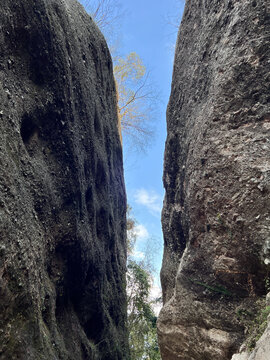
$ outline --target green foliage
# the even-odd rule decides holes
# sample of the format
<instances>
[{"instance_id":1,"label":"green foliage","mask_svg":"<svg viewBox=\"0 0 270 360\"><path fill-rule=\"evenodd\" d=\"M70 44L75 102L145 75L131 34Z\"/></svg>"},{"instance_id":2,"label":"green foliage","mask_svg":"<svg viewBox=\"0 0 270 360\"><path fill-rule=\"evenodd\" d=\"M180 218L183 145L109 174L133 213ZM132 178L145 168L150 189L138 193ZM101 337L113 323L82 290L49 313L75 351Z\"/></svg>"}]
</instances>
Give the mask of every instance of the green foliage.
<instances>
[{"instance_id":1,"label":"green foliage","mask_svg":"<svg viewBox=\"0 0 270 360\"><path fill-rule=\"evenodd\" d=\"M135 231L136 221L133 217L131 213L132 210L130 206L131 205L127 205L127 250L128 254L131 254L134 248L137 236Z\"/></svg>"},{"instance_id":2,"label":"green foliage","mask_svg":"<svg viewBox=\"0 0 270 360\"><path fill-rule=\"evenodd\" d=\"M231 296L232 294L224 287L220 285L217 285L213 286L196 280L190 279L189 279L191 282L204 287L209 290L213 292L223 294L221 295Z\"/></svg>"},{"instance_id":3,"label":"green foliage","mask_svg":"<svg viewBox=\"0 0 270 360\"><path fill-rule=\"evenodd\" d=\"M149 301L149 294L151 286L151 275L147 269L143 268L143 264L133 261L129 261L128 266L128 273L127 277L128 289L128 322L129 338L131 354L131 360L138 360L142 359L157 360L161 359L158 345L156 327L156 323L157 319L152 308L153 302Z\"/></svg>"},{"instance_id":4,"label":"green foliage","mask_svg":"<svg viewBox=\"0 0 270 360\"><path fill-rule=\"evenodd\" d=\"M129 340L131 356L131 360L161 360L158 344L156 325L157 318L154 312L153 307L158 300L151 301L149 298L152 282L152 276L151 271L146 262L133 260L130 255L131 255L135 245L136 239L136 233L133 231L137 221L131 216L131 209L128 205L127 221L128 225L128 234L129 254L127 268L127 285L128 307L128 322Z\"/></svg>"},{"instance_id":5,"label":"green foliage","mask_svg":"<svg viewBox=\"0 0 270 360\"><path fill-rule=\"evenodd\" d=\"M246 319L250 319L254 317L254 314L251 312L249 310L240 308L241 309L238 309L236 313L238 320L241 320L242 322L246 320Z\"/></svg>"}]
</instances>

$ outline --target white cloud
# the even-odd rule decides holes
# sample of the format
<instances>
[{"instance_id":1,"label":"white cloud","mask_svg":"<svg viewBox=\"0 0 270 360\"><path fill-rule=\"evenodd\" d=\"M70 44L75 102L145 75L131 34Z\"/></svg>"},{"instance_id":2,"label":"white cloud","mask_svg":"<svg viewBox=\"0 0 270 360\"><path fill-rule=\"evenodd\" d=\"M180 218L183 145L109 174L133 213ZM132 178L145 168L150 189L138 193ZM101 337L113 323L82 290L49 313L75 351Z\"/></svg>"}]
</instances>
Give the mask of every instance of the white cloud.
<instances>
[{"instance_id":1,"label":"white cloud","mask_svg":"<svg viewBox=\"0 0 270 360\"><path fill-rule=\"evenodd\" d=\"M148 231L144 225L140 224L136 225L135 224L134 232L138 240L143 240L149 237L149 235Z\"/></svg>"},{"instance_id":2,"label":"white cloud","mask_svg":"<svg viewBox=\"0 0 270 360\"><path fill-rule=\"evenodd\" d=\"M160 196L153 191L148 191L142 188L142 189L137 190L135 193L135 202L139 204L143 205L151 212L156 214L160 214L162 207L162 200L161 196Z\"/></svg>"},{"instance_id":3,"label":"white cloud","mask_svg":"<svg viewBox=\"0 0 270 360\"><path fill-rule=\"evenodd\" d=\"M157 285L156 284L152 284L150 291L150 295L149 297L152 301L157 299L162 298L162 292L161 288ZM157 317L162 307L162 303L163 302L159 301L158 302L152 305L153 311Z\"/></svg>"},{"instance_id":4,"label":"white cloud","mask_svg":"<svg viewBox=\"0 0 270 360\"><path fill-rule=\"evenodd\" d=\"M143 252L136 250L134 251L133 251L132 255L136 260L140 260L144 259L145 255Z\"/></svg>"},{"instance_id":5,"label":"white cloud","mask_svg":"<svg viewBox=\"0 0 270 360\"><path fill-rule=\"evenodd\" d=\"M150 291L150 298L153 300L157 298L160 298L162 296L162 292L160 287L158 285L154 284L153 284Z\"/></svg>"}]
</instances>

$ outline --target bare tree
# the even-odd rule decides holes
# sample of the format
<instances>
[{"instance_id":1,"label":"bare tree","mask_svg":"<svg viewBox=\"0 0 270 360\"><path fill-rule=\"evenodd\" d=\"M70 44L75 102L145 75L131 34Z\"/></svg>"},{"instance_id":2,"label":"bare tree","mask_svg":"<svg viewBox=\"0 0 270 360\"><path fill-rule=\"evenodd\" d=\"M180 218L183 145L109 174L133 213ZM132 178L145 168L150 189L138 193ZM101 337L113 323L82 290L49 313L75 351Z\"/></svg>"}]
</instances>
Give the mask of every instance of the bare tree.
<instances>
[{"instance_id":1,"label":"bare tree","mask_svg":"<svg viewBox=\"0 0 270 360\"><path fill-rule=\"evenodd\" d=\"M149 81L149 73L146 72L146 68L141 59L134 51L123 58L119 57L114 60L114 74L116 82L118 101L118 113L122 131L126 135L132 140L132 144L136 144L136 148L145 149L146 144L148 144L153 135L153 129L151 121L153 119L154 111L154 105L157 99L157 94L153 89Z\"/></svg>"},{"instance_id":2,"label":"bare tree","mask_svg":"<svg viewBox=\"0 0 270 360\"><path fill-rule=\"evenodd\" d=\"M120 20L123 15L122 7L118 0L80 0L84 6L86 10L91 16L97 25L103 33L110 44L113 38L115 42L117 30L120 23Z\"/></svg>"},{"instance_id":3,"label":"bare tree","mask_svg":"<svg viewBox=\"0 0 270 360\"><path fill-rule=\"evenodd\" d=\"M150 77L142 60L134 51L124 57L116 55L117 49L116 41L117 37L117 28L123 15L122 9L118 0L80 0L86 9L103 32L107 40L113 57L114 69L114 75L117 89L119 122L121 130L124 136L125 144L129 143L131 150L145 150L153 136L153 130L152 121L154 117L154 111L158 95L151 85Z\"/></svg>"}]
</instances>

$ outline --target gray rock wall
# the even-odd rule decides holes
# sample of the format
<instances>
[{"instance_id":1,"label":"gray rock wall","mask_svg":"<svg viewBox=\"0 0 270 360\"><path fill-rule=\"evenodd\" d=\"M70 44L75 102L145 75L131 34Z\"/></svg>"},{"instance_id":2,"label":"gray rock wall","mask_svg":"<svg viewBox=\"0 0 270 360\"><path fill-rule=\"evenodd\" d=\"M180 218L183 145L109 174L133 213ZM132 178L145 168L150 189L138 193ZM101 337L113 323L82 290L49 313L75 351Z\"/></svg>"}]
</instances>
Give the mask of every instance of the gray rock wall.
<instances>
[{"instance_id":1,"label":"gray rock wall","mask_svg":"<svg viewBox=\"0 0 270 360\"><path fill-rule=\"evenodd\" d=\"M126 225L125 221L126 203L122 164L122 151L118 132L115 88L112 71L112 63L105 40L85 11L75 0L2 0L0 16L0 262L0 359L42 360L124 359L128 357L126 327L125 269L126 253Z\"/></svg>"},{"instance_id":2,"label":"gray rock wall","mask_svg":"<svg viewBox=\"0 0 270 360\"><path fill-rule=\"evenodd\" d=\"M187 0L177 42L171 93L167 111L168 133L166 144L164 170L164 184L166 192L162 218L165 246L161 276L164 304L159 317L158 330L162 356L163 360L230 360L244 338L244 325L240 314L255 314L255 301L265 295L265 279L269 274L270 252L270 121L269 91L270 79L269 51L270 29L269 4L267 0L256 1L218 0L205 1Z\"/></svg>"}]
</instances>

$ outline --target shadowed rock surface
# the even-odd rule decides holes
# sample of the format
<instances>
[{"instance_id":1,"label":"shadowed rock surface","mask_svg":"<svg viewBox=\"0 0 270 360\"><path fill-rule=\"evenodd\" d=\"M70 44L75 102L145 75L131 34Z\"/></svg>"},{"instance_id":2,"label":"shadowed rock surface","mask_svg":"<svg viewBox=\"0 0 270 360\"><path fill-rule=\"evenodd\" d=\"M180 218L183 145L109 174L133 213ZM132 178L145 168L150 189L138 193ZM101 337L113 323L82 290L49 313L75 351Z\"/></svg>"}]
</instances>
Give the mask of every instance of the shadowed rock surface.
<instances>
[{"instance_id":1,"label":"shadowed rock surface","mask_svg":"<svg viewBox=\"0 0 270 360\"><path fill-rule=\"evenodd\" d=\"M127 359L125 276L126 246L125 242L126 226L125 220L126 204L122 165L122 152L117 126L116 96L110 55L103 37L82 7L74 0L2 0L0 16L0 253L0 359L40 360Z\"/></svg>"},{"instance_id":2,"label":"shadowed rock surface","mask_svg":"<svg viewBox=\"0 0 270 360\"><path fill-rule=\"evenodd\" d=\"M262 306L259 315L256 320L254 320L250 327L247 338L240 348L240 352L236 354L232 357L232 360L265 360L270 358L270 303L270 292L266 295L266 300L262 302Z\"/></svg>"},{"instance_id":3,"label":"shadowed rock surface","mask_svg":"<svg viewBox=\"0 0 270 360\"><path fill-rule=\"evenodd\" d=\"M269 100L270 72L269 60L270 18L268 1L241 1L217 0L205 1L187 0L184 14L177 41L171 95L167 111L168 131L165 154L164 181L166 193L162 217L165 247L161 276L164 300L164 306L159 316L158 329L162 356L163 360L229 360L244 340L243 313L254 317L256 300L266 294L265 279L269 276L270 250L270 112Z\"/></svg>"}]
</instances>

